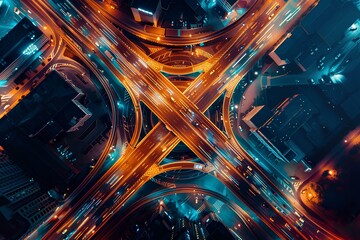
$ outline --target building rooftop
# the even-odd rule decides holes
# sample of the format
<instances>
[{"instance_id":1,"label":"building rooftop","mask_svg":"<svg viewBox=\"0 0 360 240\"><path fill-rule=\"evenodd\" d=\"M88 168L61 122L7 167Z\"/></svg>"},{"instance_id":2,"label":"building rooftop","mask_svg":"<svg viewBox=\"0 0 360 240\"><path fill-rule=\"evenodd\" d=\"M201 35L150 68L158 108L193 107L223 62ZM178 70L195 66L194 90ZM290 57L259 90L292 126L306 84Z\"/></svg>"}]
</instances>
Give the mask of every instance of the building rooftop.
<instances>
[{"instance_id":1,"label":"building rooftop","mask_svg":"<svg viewBox=\"0 0 360 240\"><path fill-rule=\"evenodd\" d=\"M263 105L261 106L257 106L248 113L243 119L243 120L250 128L254 129L259 128L267 121L268 121L273 114L269 108Z\"/></svg>"},{"instance_id":2,"label":"building rooftop","mask_svg":"<svg viewBox=\"0 0 360 240\"><path fill-rule=\"evenodd\" d=\"M8 115L13 124L18 125L22 125L28 135L36 135L52 126L58 129L60 126L63 131L67 131L77 123L82 118L86 116L89 112L85 112L83 108L79 107L78 102L73 100L80 94L77 89L73 87L63 79L61 75L56 71L51 71L40 84L17 105ZM48 131L48 133L54 133L56 138L59 131Z\"/></svg>"},{"instance_id":3,"label":"building rooftop","mask_svg":"<svg viewBox=\"0 0 360 240\"><path fill-rule=\"evenodd\" d=\"M352 2L347 2L342 4L337 0L328 0L326 1L320 1L317 7L312 10L301 22L301 24L305 31L311 34L317 32L324 41L330 46L331 46L342 38L346 29L360 17L360 11L356 8Z\"/></svg>"},{"instance_id":4,"label":"building rooftop","mask_svg":"<svg viewBox=\"0 0 360 240\"><path fill-rule=\"evenodd\" d=\"M205 11L197 1L198 0L184 0L187 5L191 8L194 13L195 17L198 21L203 18L206 14L206 12Z\"/></svg>"},{"instance_id":5,"label":"building rooftop","mask_svg":"<svg viewBox=\"0 0 360 240\"><path fill-rule=\"evenodd\" d=\"M327 144L333 133L335 133L341 123L340 116L330 108L325 98L322 98L319 90L310 89L303 94L296 94L291 97L287 98L272 110L267 109L263 106L256 107L243 118L244 122L249 126L255 136L270 149L284 159L299 161L305 156L312 154L315 149L320 149Z\"/></svg>"},{"instance_id":6,"label":"building rooftop","mask_svg":"<svg viewBox=\"0 0 360 240\"><path fill-rule=\"evenodd\" d=\"M31 55L29 54L33 49L29 46L33 43L36 42L39 37L44 34L35 26L32 23L29 19L25 17L12 29L0 40L0 72L7 68L9 64L13 63L19 56L24 55Z\"/></svg>"},{"instance_id":7,"label":"building rooftop","mask_svg":"<svg viewBox=\"0 0 360 240\"><path fill-rule=\"evenodd\" d=\"M140 0L133 0L130 6L133 8L141 9L153 13L151 14L155 13L157 7L159 2L159 0L146 1Z\"/></svg>"},{"instance_id":8,"label":"building rooftop","mask_svg":"<svg viewBox=\"0 0 360 240\"><path fill-rule=\"evenodd\" d=\"M341 4L338 0L330 0L326 1L320 1L317 7L313 9L310 13L303 18L300 25L294 28L289 38L288 38L269 55L280 65L291 62L292 60L296 62L300 68L304 71L318 59L326 53L327 49L342 39L349 28L360 16L359 10L355 7L353 3L349 2Z\"/></svg>"}]
</instances>

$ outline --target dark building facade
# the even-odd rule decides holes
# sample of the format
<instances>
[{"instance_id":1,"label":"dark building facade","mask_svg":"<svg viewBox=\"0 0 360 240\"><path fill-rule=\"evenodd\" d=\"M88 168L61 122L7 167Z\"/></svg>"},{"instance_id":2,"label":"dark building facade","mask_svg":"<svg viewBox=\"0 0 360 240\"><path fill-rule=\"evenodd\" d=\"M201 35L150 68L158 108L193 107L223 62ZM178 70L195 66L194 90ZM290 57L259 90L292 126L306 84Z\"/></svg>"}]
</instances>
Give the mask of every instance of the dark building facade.
<instances>
[{"instance_id":1,"label":"dark building facade","mask_svg":"<svg viewBox=\"0 0 360 240\"><path fill-rule=\"evenodd\" d=\"M48 41L47 37L35 26L32 23L29 19L25 17L11 30L0 40L0 81L9 81L10 77L14 77L18 74L20 74L21 70L30 65L32 61L41 54L40 49L45 46Z\"/></svg>"},{"instance_id":2,"label":"dark building facade","mask_svg":"<svg viewBox=\"0 0 360 240\"><path fill-rule=\"evenodd\" d=\"M145 23L149 23L153 24L154 27L157 27L160 16L162 12L161 0L151 1L150 1L133 0L131 4L131 10L134 17L135 21Z\"/></svg>"},{"instance_id":3,"label":"dark building facade","mask_svg":"<svg viewBox=\"0 0 360 240\"><path fill-rule=\"evenodd\" d=\"M58 206L58 202L42 189L38 183L32 178L28 177L24 171L14 162L8 157L2 149L0 152L0 223L1 227L0 234L0 238L9 239L19 239L22 235L32 231L34 229L42 222L48 218L55 210Z\"/></svg>"},{"instance_id":4,"label":"dark building facade","mask_svg":"<svg viewBox=\"0 0 360 240\"><path fill-rule=\"evenodd\" d=\"M320 1L317 7L314 9L302 19L301 24L293 30L283 42L273 51L268 55L280 66L293 62L298 65L301 70L306 71L311 64L326 53L328 48L330 48L344 37L346 31L350 29L351 25L359 19L360 13L351 1L344 2L337 0L330 0L326 1Z\"/></svg>"},{"instance_id":5,"label":"dark building facade","mask_svg":"<svg viewBox=\"0 0 360 240\"><path fill-rule=\"evenodd\" d=\"M2 125L0 142L5 148L11 158L24 168L28 169L29 173L51 186L60 186L64 190L74 176L79 173L79 169L76 168L71 164L70 159L66 159L58 152L54 149L52 144L63 137L67 133L75 131L82 126L85 121L90 118L91 114L80 102L80 99L84 94L69 81L56 71L51 71L38 85L34 90L30 93L9 112L1 121Z\"/></svg>"}]
</instances>

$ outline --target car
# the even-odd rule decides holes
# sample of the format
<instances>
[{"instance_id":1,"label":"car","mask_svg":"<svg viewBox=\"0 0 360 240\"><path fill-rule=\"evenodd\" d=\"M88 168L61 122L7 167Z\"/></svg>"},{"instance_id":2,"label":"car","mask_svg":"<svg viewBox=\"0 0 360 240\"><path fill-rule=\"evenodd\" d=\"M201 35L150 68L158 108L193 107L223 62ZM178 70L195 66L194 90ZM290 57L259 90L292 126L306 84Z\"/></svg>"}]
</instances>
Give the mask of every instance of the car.
<instances>
[{"instance_id":1,"label":"car","mask_svg":"<svg viewBox=\"0 0 360 240\"><path fill-rule=\"evenodd\" d=\"M324 62L322 62L317 66L318 70L322 70L320 69L324 68Z\"/></svg>"},{"instance_id":2,"label":"car","mask_svg":"<svg viewBox=\"0 0 360 240\"><path fill-rule=\"evenodd\" d=\"M194 126L198 127L200 125L198 121L194 121L193 124Z\"/></svg>"},{"instance_id":3,"label":"car","mask_svg":"<svg viewBox=\"0 0 360 240\"><path fill-rule=\"evenodd\" d=\"M215 71L216 70L212 70L210 73L211 76Z\"/></svg>"},{"instance_id":4,"label":"car","mask_svg":"<svg viewBox=\"0 0 360 240\"><path fill-rule=\"evenodd\" d=\"M165 152L167 149L167 147L163 147L162 150L162 152Z\"/></svg>"},{"instance_id":5,"label":"car","mask_svg":"<svg viewBox=\"0 0 360 240\"><path fill-rule=\"evenodd\" d=\"M193 116L194 116L194 112L189 108L185 109Z\"/></svg>"},{"instance_id":6,"label":"car","mask_svg":"<svg viewBox=\"0 0 360 240\"><path fill-rule=\"evenodd\" d=\"M261 206L265 208L269 208L269 205L265 202L263 202Z\"/></svg>"},{"instance_id":7,"label":"car","mask_svg":"<svg viewBox=\"0 0 360 240\"><path fill-rule=\"evenodd\" d=\"M20 14L20 10L16 7L14 9L14 13L18 15Z\"/></svg>"},{"instance_id":8,"label":"car","mask_svg":"<svg viewBox=\"0 0 360 240\"><path fill-rule=\"evenodd\" d=\"M296 222L297 226L302 227L303 225L303 223L297 220Z\"/></svg>"},{"instance_id":9,"label":"car","mask_svg":"<svg viewBox=\"0 0 360 240\"><path fill-rule=\"evenodd\" d=\"M271 20L273 18L274 14L273 12L269 17L268 19Z\"/></svg>"},{"instance_id":10,"label":"car","mask_svg":"<svg viewBox=\"0 0 360 240\"><path fill-rule=\"evenodd\" d=\"M290 231L291 231L291 228L288 223L285 223L285 227Z\"/></svg>"},{"instance_id":11,"label":"car","mask_svg":"<svg viewBox=\"0 0 360 240\"><path fill-rule=\"evenodd\" d=\"M175 97L170 96L172 97L170 97L171 101L175 103L176 102L174 98Z\"/></svg>"},{"instance_id":12,"label":"car","mask_svg":"<svg viewBox=\"0 0 360 240\"><path fill-rule=\"evenodd\" d=\"M308 83L313 84L315 84L315 82L313 78L309 78L311 79L308 79Z\"/></svg>"}]
</instances>

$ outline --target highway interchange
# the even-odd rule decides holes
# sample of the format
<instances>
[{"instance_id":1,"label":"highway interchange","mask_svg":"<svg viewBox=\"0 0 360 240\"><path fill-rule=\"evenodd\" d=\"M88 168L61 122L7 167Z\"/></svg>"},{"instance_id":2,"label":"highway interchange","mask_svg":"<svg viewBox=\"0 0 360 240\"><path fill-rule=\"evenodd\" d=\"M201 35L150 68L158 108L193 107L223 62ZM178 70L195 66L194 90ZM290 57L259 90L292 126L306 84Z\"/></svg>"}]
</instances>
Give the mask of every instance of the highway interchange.
<instances>
[{"instance_id":1,"label":"highway interchange","mask_svg":"<svg viewBox=\"0 0 360 240\"><path fill-rule=\"evenodd\" d=\"M282 239L342 239L316 219L306 216L301 207L294 202L266 175L251 157L235 140L230 134L226 135L217 128L203 113L226 89L236 85L255 62L273 47L307 11L316 5L318 1L258 1L232 30L233 37L225 41L221 51L210 60L211 67L198 76L184 92L180 91L151 64L152 60L147 56L119 30L113 26L95 5L76 1L53 1L23 2L34 12L38 11L39 17L57 19L51 24L53 29L61 29L68 44L73 44L86 63L96 72L105 72L112 76L103 81L119 81L126 87L135 103L135 108L139 109L138 100L142 101L161 121L136 145L139 131L117 161L91 188L79 197L69 198L68 202L56 212L57 222L49 221L47 230L37 234L46 239L70 238L79 239L89 238L113 216L141 186L160 172L157 167L181 140L204 162L204 168L209 167L215 171L218 178L242 201L247 204L272 231ZM96 167L81 187L85 186L100 167ZM113 139L104 151L103 158L108 154L110 147L114 145ZM116 106L117 99L114 95L111 106ZM268 204L268 208L262 207L263 203ZM111 82L112 86L117 86L117 82ZM138 126L142 120L138 115ZM111 52L112 58L105 51ZM112 130L116 131L116 123ZM116 107L111 108L116 113Z\"/></svg>"}]
</instances>

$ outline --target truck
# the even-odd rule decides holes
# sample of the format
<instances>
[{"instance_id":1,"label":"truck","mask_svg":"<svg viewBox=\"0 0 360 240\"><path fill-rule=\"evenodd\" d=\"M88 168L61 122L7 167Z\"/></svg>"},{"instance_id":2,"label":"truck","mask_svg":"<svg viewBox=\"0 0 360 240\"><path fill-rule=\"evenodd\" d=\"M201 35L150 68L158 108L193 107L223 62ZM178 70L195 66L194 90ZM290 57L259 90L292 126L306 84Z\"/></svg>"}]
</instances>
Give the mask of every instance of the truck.
<instances>
[{"instance_id":1,"label":"truck","mask_svg":"<svg viewBox=\"0 0 360 240\"><path fill-rule=\"evenodd\" d=\"M104 52L107 57L112 61L115 59L113 55L110 51L106 50L104 51L106 52Z\"/></svg>"}]
</instances>

